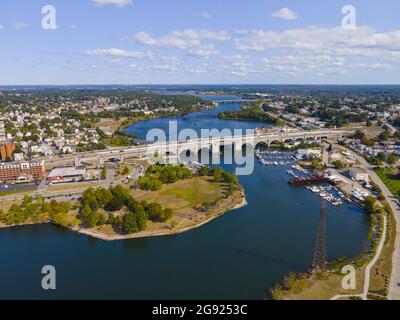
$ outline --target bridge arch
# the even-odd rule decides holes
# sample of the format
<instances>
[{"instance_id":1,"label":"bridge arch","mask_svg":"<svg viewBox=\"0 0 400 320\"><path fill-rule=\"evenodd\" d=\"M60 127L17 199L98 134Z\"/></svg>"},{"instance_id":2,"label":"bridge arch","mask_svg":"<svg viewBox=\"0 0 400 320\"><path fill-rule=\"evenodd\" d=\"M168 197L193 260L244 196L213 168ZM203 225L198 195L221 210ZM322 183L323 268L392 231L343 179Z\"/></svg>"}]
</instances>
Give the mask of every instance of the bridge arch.
<instances>
[{"instance_id":1,"label":"bridge arch","mask_svg":"<svg viewBox=\"0 0 400 320\"><path fill-rule=\"evenodd\" d=\"M275 145L279 145L283 142L280 140L274 139L276 140L271 140L268 145L268 146Z\"/></svg>"},{"instance_id":2,"label":"bridge arch","mask_svg":"<svg viewBox=\"0 0 400 320\"><path fill-rule=\"evenodd\" d=\"M287 138L286 140L285 138L283 142L286 144L294 144L295 143L295 139L293 138Z\"/></svg>"},{"instance_id":3,"label":"bridge arch","mask_svg":"<svg viewBox=\"0 0 400 320\"><path fill-rule=\"evenodd\" d=\"M260 142L256 143L255 148L268 148L269 143L266 141L258 141Z\"/></svg>"},{"instance_id":4,"label":"bridge arch","mask_svg":"<svg viewBox=\"0 0 400 320\"><path fill-rule=\"evenodd\" d=\"M198 162L198 153L194 150L189 148L187 149L180 150L179 157L179 161L182 162L187 163Z\"/></svg>"}]
</instances>

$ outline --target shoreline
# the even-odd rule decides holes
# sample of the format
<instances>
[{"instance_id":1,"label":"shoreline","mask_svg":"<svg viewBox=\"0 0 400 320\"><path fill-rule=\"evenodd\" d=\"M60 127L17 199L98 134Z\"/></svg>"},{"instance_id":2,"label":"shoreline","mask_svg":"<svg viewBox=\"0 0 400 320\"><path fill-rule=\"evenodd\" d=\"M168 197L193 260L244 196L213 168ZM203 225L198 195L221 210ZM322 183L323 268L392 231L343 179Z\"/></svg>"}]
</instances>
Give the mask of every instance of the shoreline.
<instances>
[{"instance_id":1,"label":"shoreline","mask_svg":"<svg viewBox=\"0 0 400 320\"><path fill-rule=\"evenodd\" d=\"M119 235L111 236L99 233L89 229L77 228L73 229L67 228L78 233L90 236L101 240L108 241L114 241L134 239L146 238L162 236L176 235L180 234L199 228L204 225L212 221L225 214L238 209L245 207L248 203L243 192L242 202L237 204L223 213L214 215L203 221L191 226L176 230L164 230L149 232L143 231L142 234Z\"/></svg>"},{"instance_id":2,"label":"shoreline","mask_svg":"<svg viewBox=\"0 0 400 320\"><path fill-rule=\"evenodd\" d=\"M144 231L140 234L118 235L108 235L96 232L94 230L77 227L62 227L68 230L97 239L105 241L116 241L133 239L148 238L153 237L175 235L190 231L191 230L199 228L204 225L225 214L238 209L245 207L248 203L243 189L242 197L242 201L231 208L227 209L222 213L213 215L205 220L191 226L176 230L164 230L148 232ZM22 227L31 225L48 224L53 224L49 221L29 222L20 224L8 225L0 225L0 230L9 228Z\"/></svg>"}]
</instances>

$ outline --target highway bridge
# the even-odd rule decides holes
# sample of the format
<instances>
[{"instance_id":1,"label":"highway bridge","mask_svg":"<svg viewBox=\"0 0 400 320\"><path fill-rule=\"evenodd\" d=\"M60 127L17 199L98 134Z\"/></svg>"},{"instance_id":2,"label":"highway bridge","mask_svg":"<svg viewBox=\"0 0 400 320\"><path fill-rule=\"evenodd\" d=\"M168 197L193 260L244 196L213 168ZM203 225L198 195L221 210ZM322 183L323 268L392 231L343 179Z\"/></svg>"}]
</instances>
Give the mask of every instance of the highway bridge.
<instances>
[{"instance_id":1,"label":"highway bridge","mask_svg":"<svg viewBox=\"0 0 400 320\"><path fill-rule=\"evenodd\" d=\"M98 161L101 163L114 158L122 161L128 158L139 158L151 155L158 154L161 156L179 156L183 154L192 153L196 154L200 151L205 149L214 153L219 153L222 146L227 147L231 147L236 151L241 151L244 146L248 146L255 147L260 144L267 146L283 143L292 143L298 141L318 141L325 139L337 140L354 133L354 130L326 130L304 131L275 132L269 132L256 134L238 135L225 135L215 136L208 138L178 141L157 142L145 145L128 147L114 148L103 150L42 158L47 165L58 166L73 162Z\"/></svg>"},{"instance_id":2,"label":"highway bridge","mask_svg":"<svg viewBox=\"0 0 400 320\"><path fill-rule=\"evenodd\" d=\"M215 105L217 105L227 103L248 103L257 101L258 100L244 99L234 99L228 100L230 99L226 99L224 100L216 100L211 102Z\"/></svg>"}]
</instances>

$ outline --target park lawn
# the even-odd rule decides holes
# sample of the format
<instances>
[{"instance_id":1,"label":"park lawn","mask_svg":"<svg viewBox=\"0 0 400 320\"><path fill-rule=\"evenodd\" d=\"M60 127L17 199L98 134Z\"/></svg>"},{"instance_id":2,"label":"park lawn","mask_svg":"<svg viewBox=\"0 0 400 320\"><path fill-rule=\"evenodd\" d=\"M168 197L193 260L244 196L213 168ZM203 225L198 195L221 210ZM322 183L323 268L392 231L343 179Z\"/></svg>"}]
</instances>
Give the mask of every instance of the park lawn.
<instances>
[{"instance_id":1,"label":"park lawn","mask_svg":"<svg viewBox=\"0 0 400 320\"><path fill-rule=\"evenodd\" d=\"M191 207L195 206L195 193L197 192L200 203L209 202L214 201L222 195L221 190L223 187L223 185L218 183L213 182L209 179L203 178L193 178L197 180L192 179L185 181L175 186L165 188L165 190L161 191L161 196L174 196L180 199L184 199Z\"/></svg>"},{"instance_id":2,"label":"park lawn","mask_svg":"<svg viewBox=\"0 0 400 320\"><path fill-rule=\"evenodd\" d=\"M398 197L400 192L400 180L397 175L392 173L389 169L377 168L375 171L379 177L393 195L394 197Z\"/></svg>"},{"instance_id":3,"label":"park lawn","mask_svg":"<svg viewBox=\"0 0 400 320\"><path fill-rule=\"evenodd\" d=\"M286 300L327 300L331 299L334 295L351 294L358 294L362 293L363 289L364 281L364 276L365 268L364 267L356 269L356 290L344 290L342 287L342 280L344 276L340 274L336 273L332 273L328 272L324 273L324 277L320 277L316 274L310 275L304 282L305 289L298 293L285 292L283 299Z\"/></svg>"},{"instance_id":4,"label":"park lawn","mask_svg":"<svg viewBox=\"0 0 400 320\"><path fill-rule=\"evenodd\" d=\"M197 193L198 201L201 203L214 201L222 197L224 190L224 184L213 182L212 178L204 177L197 177L199 178L181 180L171 184L163 185L161 189L157 191L151 192L136 191L134 195L138 200L155 201L160 202L164 207L168 207L175 210L179 210L194 207L195 203L195 193ZM195 185L195 181L197 181Z\"/></svg>"},{"instance_id":5,"label":"park lawn","mask_svg":"<svg viewBox=\"0 0 400 320\"><path fill-rule=\"evenodd\" d=\"M70 190L83 189L91 187L95 188L96 187L100 185L99 183L88 183L78 182L76 183L68 183L56 185L52 185L47 187L46 191L61 191Z\"/></svg>"}]
</instances>

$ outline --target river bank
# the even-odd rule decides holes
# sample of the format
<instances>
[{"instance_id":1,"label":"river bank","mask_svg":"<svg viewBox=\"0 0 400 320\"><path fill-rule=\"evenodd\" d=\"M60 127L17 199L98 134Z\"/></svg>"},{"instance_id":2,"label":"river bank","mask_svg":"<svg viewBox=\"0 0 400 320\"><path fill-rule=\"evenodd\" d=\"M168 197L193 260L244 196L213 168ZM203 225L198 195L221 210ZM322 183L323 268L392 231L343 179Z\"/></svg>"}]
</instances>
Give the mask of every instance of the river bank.
<instances>
[{"instance_id":1,"label":"river bank","mask_svg":"<svg viewBox=\"0 0 400 320\"><path fill-rule=\"evenodd\" d=\"M147 226L145 230L129 234L122 234L109 224L105 224L91 228L82 227L82 222L79 216L79 209L72 210L68 213L63 221L62 226L70 230L96 238L109 241L152 237L179 234L202 226L210 222L220 216L233 210L241 208L247 204L243 188L238 185L231 195L227 195L228 189L227 184L223 183L215 182L210 177L197 177L178 181L172 184L163 185L161 189L157 191L145 191L139 190L131 191L136 201L157 202L165 208L170 208L173 212L172 217L165 222L157 222L147 221ZM22 223L8 225L4 223L0 222L0 228L8 228L27 225L42 224L48 223L55 224L49 217L49 213L43 213L28 218ZM194 209L195 205L192 200L195 196L195 192L192 187L196 183L197 195L200 201L207 201L208 205L207 209L203 208L199 209ZM125 215L125 212L117 213L115 213ZM126 187L128 191L131 188Z\"/></svg>"},{"instance_id":2,"label":"river bank","mask_svg":"<svg viewBox=\"0 0 400 320\"><path fill-rule=\"evenodd\" d=\"M140 238L130 241L93 241L92 237L49 225L28 225L22 228L7 228L0 231L0 251L7 253L7 263L0 265L0 281L4 290L0 290L0 298L26 298L30 299L49 298L37 283L37 256L57 267L57 282L69 284L53 292L51 298L60 299L108 299L262 299L268 289L290 272L304 272L311 263L319 217L320 199L304 188L293 188L288 185L286 171L291 167L279 166L263 166L256 161L253 174L238 177L245 192L248 204L228 214L224 214L201 226L176 235ZM346 203L338 207L328 206L328 256L330 260L343 256L356 256L366 245L370 222L360 209ZM169 120L177 120L179 129L194 128L200 132L201 128L217 129L254 128L266 125L261 122L219 120L216 115L222 111L240 109L239 103L223 103L216 109L193 113L183 117L155 119L136 123L127 130L144 138L151 128L162 128L168 133ZM226 164L221 161L221 167L234 173L237 164ZM21 278L25 279L22 286L14 286ZM131 276L140 273L140 278ZM220 97L210 97L214 101ZM77 272L83 276L77 277Z\"/></svg>"},{"instance_id":3,"label":"river bank","mask_svg":"<svg viewBox=\"0 0 400 320\"><path fill-rule=\"evenodd\" d=\"M169 230L147 231L139 232L134 234L126 235L110 235L102 233L95 229L74 228L70 230L95 238L106 241L111 241L124 240L144 238L176 235L190 231L201 227L209 223L224 214L224 211L219 214L213 215L207 218L203 221L198 222L190 226L182 228L174 228ZM247 205L246 199L243 195L242 201L236 204L232 207L226 207L226 213L230 213L234 210L239 209Z\"/></svg>"}]
</instances>

